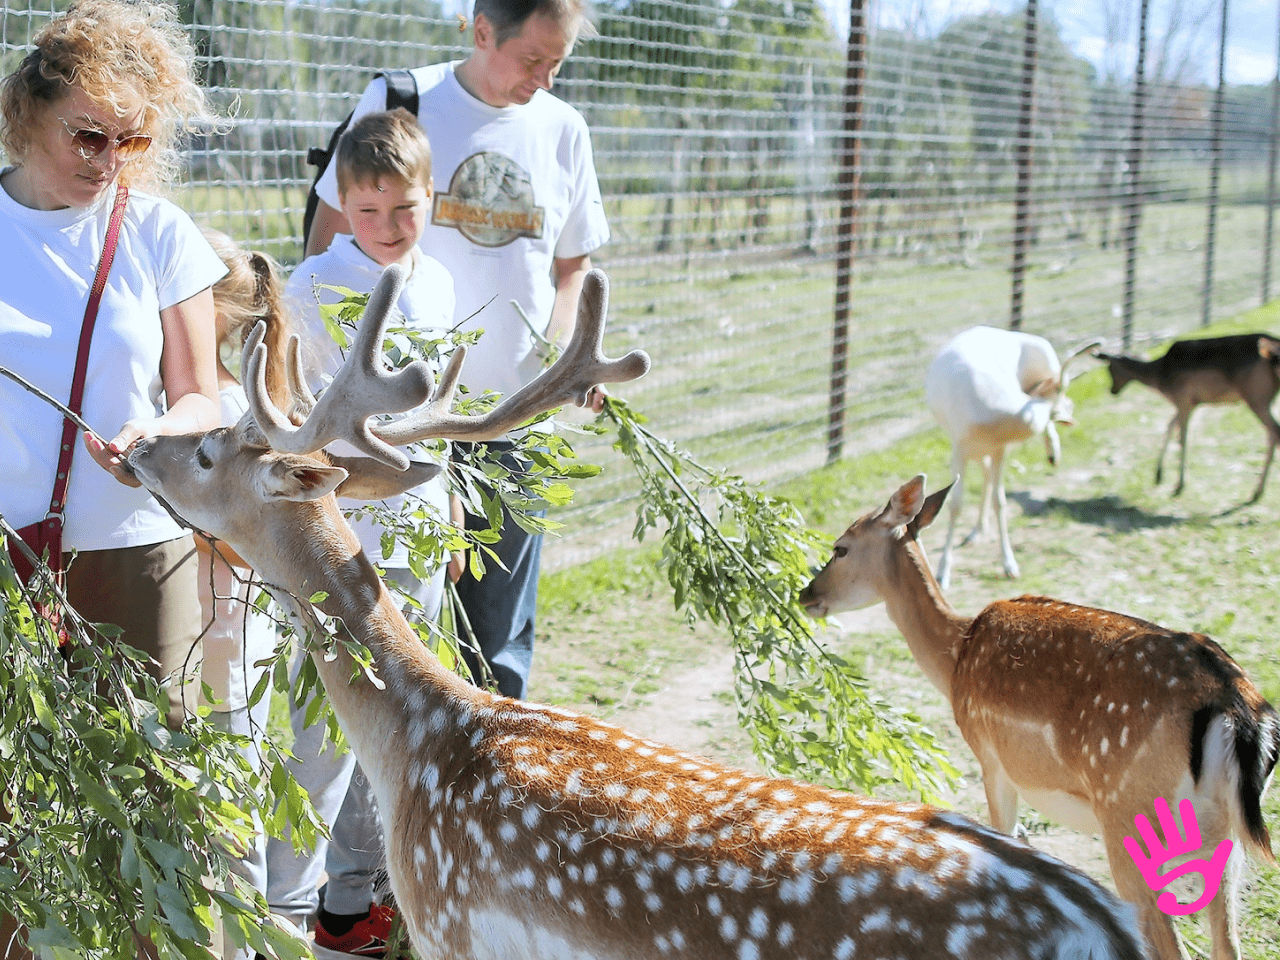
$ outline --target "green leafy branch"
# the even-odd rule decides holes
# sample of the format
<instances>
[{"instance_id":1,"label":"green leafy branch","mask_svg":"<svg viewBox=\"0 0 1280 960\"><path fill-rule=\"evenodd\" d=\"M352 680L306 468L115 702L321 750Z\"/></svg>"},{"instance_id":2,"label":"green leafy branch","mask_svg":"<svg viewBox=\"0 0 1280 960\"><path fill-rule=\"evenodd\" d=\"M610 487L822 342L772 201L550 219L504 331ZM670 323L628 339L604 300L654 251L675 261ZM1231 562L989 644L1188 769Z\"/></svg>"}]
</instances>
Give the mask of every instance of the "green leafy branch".
<instances>
[{"instance_id":1,"label":"green leafy branch","mask_svg":"<svg viewBox=\"0 0 1280 960\"><path fill-rule=\"evenodd\" d=\"M229 869L229 858L255 835L254 815L280 826L275 804L282 805L295 829L315 835L314 812L278 757L259 776L240 752L249 742L190 715L175 723L168 692L146 672L144 655L118 641L118 628L84 622L52 583L33 578L31 587L18 582L5 548L0 545L0 687L6 694L0 707L0 905L27 928L30 946L53 958L137 958L148 940L161 958L210 958L216 913L233 943L266 954L302 960L306 945L270 924L265 900ZM53 611L70 641L62 644L49 612Z\"/></svg>"},{"instance_id":2,"label":"green leafy branch","mask_svg":"<svg viewBox=\"0 0 1280 960\"><path fill-rule=\"evenodd\" d=\"M811 577L809 557L823 545L821 536L808 529L792 504L764 494L741 478L704 467L674 445L648 431L644 417L616 398L607 398L603 413L618 435L614 447L629 460L642 484L633 537L642 542L649 530L663 531L661 566L674 592L674 605L691 620L700 616L728 628L735 645L735 694L740 724L750 733L758 758L783 775L870 791L887 784L899 784L927 799L959 775L918 715L873 696L853 666L816 640L812 623L793 600Z\"/></svg>"}]
</instances>

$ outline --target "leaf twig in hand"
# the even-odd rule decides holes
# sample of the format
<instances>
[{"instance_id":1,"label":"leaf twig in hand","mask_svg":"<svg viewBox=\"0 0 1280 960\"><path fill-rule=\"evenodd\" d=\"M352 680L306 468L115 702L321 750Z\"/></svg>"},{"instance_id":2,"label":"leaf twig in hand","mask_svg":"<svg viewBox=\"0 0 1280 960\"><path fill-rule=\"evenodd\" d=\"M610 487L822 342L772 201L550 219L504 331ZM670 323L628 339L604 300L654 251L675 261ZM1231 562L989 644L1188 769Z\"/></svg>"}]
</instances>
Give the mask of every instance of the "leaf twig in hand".
<instances>
[{"instance_id":1,"label":"leaf twig in hand","mask_svg":"<svg viewBox=\"0 0 1280 960\"><path fill-rule=\"evenodd\" d=\"M549 367L558 359L561 351L557 345L545 337L543 333L536 329L525 311L517 301L511 300L511 304L527 327L531 336L535 343L535 349L542 362L543 367Z\"/></svg>"},{"instance_id":2,"label":"leaf twig in hand","mask_svg":"<svg viewBox=\"0 0 1280 960\"><path fill-rule=\"evenodd\" d=\"M646 419L621 401L607 397L603 413L618 431L615 447L629 459L641 482L634 538L643 539L646 529L663 527L661 567L673 589L675 606L691 620L701 616L728 628L736 654L735 689L740 724L749 732L757 756L775 772L871 791L889 782L901 783L928 799L957 773L917 716L869 693L866 682L845 659L826 647L815 634L813 621L799 612L794 598L809 577L809 556L822 538L807 527L793 506L753 488L742 478L704 467L686 452L642 426Z\"/></svg>"}]
</instances>

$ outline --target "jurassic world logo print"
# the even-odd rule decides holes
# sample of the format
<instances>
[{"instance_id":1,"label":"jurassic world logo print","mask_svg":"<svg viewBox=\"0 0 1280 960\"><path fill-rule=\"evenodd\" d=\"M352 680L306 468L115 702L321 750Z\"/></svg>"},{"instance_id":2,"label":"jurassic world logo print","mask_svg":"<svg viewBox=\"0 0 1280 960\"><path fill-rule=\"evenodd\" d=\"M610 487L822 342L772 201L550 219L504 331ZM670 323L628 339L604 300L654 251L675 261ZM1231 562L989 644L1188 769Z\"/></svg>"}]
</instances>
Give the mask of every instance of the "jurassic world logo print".
<instances>
[{"instance_id":1,"label":"jurassic world logo print","mask_svg":"<svg viewBox=\"0 0 1280 960\"><path fill-rule=\"evenodd\" d=\"M447 193L437 193L434 203L432 225L456 228L468 239L480 246L501 247L520 237L539 239L543 233L545 210L536 204L529 174L511 159L499 153L486 151L472 155L459 165L453 176Z\"/></svg>"}]
</instances>

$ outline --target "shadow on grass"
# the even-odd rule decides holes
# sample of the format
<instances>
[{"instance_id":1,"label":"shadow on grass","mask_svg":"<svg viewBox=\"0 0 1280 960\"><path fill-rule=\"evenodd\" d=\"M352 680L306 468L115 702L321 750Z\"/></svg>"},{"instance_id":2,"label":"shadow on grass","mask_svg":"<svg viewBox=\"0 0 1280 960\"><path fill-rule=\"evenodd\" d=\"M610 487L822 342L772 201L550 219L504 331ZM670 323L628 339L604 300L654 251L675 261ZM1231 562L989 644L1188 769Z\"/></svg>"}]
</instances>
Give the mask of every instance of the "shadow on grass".
<instances>
[{"instance_id":1,"label":"shadow on grass","mask_svg":"<svg viewBox=\"0 0 1280 960\"><path fill-rule=\"evenodd\" d=\"M1171 527L1187 523L1187 518L1159 513L1151 513L1123 501L1118 495L1108 495L1078 500L1068 500L1052 497L1047 500L1039 500L1025 494L1009 494L1010 499L1016 499L1028 515L1058 514L1078 523L1087 524L1120 532Z\"/></svg>"}]
</instances>

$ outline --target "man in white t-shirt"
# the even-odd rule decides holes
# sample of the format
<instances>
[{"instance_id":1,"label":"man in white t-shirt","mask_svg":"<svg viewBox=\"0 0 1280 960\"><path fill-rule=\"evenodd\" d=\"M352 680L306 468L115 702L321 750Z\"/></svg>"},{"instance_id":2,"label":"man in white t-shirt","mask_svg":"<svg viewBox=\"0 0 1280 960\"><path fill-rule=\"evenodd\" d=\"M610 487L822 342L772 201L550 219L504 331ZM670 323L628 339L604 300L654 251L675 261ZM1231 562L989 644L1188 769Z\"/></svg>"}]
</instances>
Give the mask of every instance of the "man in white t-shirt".
<instances>
[{"instance_id":1,"label":"man in white t-shirt","mask_svg":"<svg viewBox=\"0 0 1280 960\"><path fill-rule=\"evenodd\" d=\"M532 5L505 0L475 0L474 49L467 59L412 70L419 94L418 118L431 140L436 188L431 218L419 246L452 274L456 292L455 320L465 329L484 328L485 334L468 355L462 378L474 394L489 389L508 395L536 376L542 361L517 306L550 342L566 343L573 328L581 285L591 266L590 255L609 239L586 121L575 109L547 92L580 33L589 27L581 0L540 0ZM528 534L507 518L497 550L505 569L490 561L480 581L464 574L457 587L472 627L503 695L523 697L531 665L541 536ZM318 184L320 203L308 242L309 255L326 248L334 234L345 229L332 164ZM380 77L369 83L352 118L386 107L386 81ZM590 399L597 411L604 400L599 387ZM487 521L481 516L474 525L487 530Z\"/></svg>"}]
</instances>

